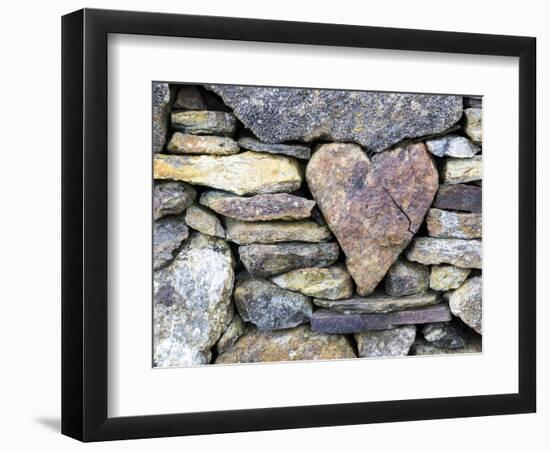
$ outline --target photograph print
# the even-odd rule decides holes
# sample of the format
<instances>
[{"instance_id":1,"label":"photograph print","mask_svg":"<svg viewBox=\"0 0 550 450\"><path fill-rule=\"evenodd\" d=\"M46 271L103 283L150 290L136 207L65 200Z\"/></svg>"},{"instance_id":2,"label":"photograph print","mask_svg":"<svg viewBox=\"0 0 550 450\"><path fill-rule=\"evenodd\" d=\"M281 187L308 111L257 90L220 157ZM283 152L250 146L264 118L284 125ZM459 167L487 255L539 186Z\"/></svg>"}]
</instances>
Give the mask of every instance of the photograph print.
<instances>
[{"instance_id":1,"label":"photograph print","mask_svg":"<svg viewBox=\"0 0 550 450\"><path fill-rule=\"evenodd\" d=\"M482 97L476 96L252 86L192 83L152 82L153 351L152 367L163 368L226 364L473 354L482 350Z\"/></svg>"}]
</instances>

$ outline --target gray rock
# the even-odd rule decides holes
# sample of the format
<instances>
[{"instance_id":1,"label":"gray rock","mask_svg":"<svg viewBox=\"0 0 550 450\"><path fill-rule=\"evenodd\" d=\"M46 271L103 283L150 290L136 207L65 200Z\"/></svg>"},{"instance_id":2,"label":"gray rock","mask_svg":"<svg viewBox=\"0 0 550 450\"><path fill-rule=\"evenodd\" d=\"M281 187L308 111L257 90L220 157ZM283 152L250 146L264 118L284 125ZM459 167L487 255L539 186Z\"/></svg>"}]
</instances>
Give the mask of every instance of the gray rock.
<instances>
[{"instance_id":1,"label":"gray rock","mask_svg":"<svg viewBox=\"0 0 550 450\"><path fill-rule=\"evenodd\" d=\"M152 89L152 111L153 133L152 139L153 147L153 153L158 153L162 151L165 145L168 125L169 110L171 95L168 83L164 83L154 82Z\"/></svg>"},{"instance_id":2,"label":"gray rock","mask_svg":"<svg viewBox=\"0 0 550 450\"><path fill-rule=\"evenodd\" d=\"M475 276L465 281L459 288L454 291L445 293L444 296L448 301L453 315L460 317L460 319L479 334L482 334L482 276Z\"/></svg>"},{"instance_id":3,"label":"gray rock","mask_svg":"<svg viewBox=\"0 0 550 450\"><path fill-rule=\"evenodd\" d=\"M232 320L221 336L216 345L216 349L219 355L235 344L240 337L245 333L246 327L239 315L235 314Z\"/></svg>"},{"instance_id":4,"label":"gray rock","mask_svg":"<svg viewBox=\"0 0 550 450\"><path fill-rule=\"evenodd\" d=\"M231 298L234 278L234 260L228 244L221 239L196 233L190 237L170 266L154 273L154 364L158 367L172 367L208 363L211 357L210 350L218 340L234 314Z\"/></svg>"},{"instance_id":5,"label":"gray rock","mask_svg":"<svg viewBox=\"0 0 550 450\"><path fill-rule=\"evenodd\" d=\"M218 85L208 87L221 96L247 128L251 130L260 140L269 143L278 143L295 140L309 142L321 139L327 141L354 142L376 152L384 150L406 138L411 138L439 133L449 128L462 117L462 97L456 96L386 93L355 91L309 89L291 88L276 88Z\"/></svg>"},{"instance_id":6,"label":"gray rock","mask_svg":"<svg viewBox=\"0 0 550 450\"><path fill-rule=\"evenodd\" d=\"M163 179L178 180L232 192L238 195L289 192L300 188L302 181L302 172L297 160L289 157L251 152L246 152L227 156L201 155L154 155L154 179Z\"/></svg>"},{"instance_id":7,"label":"gray rock","mask_svg":"<svg viewBox=\"0 0 550 450\"><path fill-rule=\"evenodd\" d=\"M332 300L347 298L353 294L353 284L350 275L344 267L340 266L333 266L325 268L317 268L313 267L295 270L273 277L271 281L282 288L300 292L305 295Z\"/></svg>"},{"instance_id":8,"label":"gray rock","mask_svg":"<svg viewBox=\"0 0 550 450\"><path fill-rule=\"evenodd\" d=\"M459 135L449 134L432 139L426 140L426 147L431 153L439 157L469 158L477 154L481 149L467 138Z\"/></svg>"},{"instance_id":9,"label":"gray rock","mask_svg":"<svg viewBox=\"0 0 550 450\"><path fill-rule=\"evenodd\" d=\"M322 226L311 220L282 221L246 222L227 218L225 222L227 235L227 239L238 244L243 245L255 243L262 243L266 244L290 241L317 242L323 241L331 237L330 231L327 226Z\"/></svg>"},{"instance_id":10,"label":"gray rock","mask_svg":"<svg viewBox=\"0 0 550 450\"><path fill-rule=\"evenodd\" d=\"M253 323L260 331L291 328L308 321L312 313L312 305L309 298L301 294L283 289L266 280L253 278L238 280L234 293L234 300L239 314L244 321Z\"/></svg>"},{"instance_id":11,"label":"gray rock","mask_svg":"<svg viewBox=\"0 0 550 450\"><path fill-rule=\"evenodd\" d=\"M462 333L457 327L450 323L431 323L423 326L422 331L425 340L435 346L440 348L455 349L464 347L466 343Z\"/></svg>"},{"instance_id":12,"label":"gray rock","mask_svg":"<svg viewBox=\"0 0 550 450\"><path fill-rule=\"evenodd\" d=\"M347 299L334 301L316 298L314 300L315 305L335 311L350 314L381 313L385 313L413 308L418 308L437 304L442 300L437 293L432 291L408 296L398 297L394 297L383 294L374 293L366 297L355 297Z\"/></svg>"},{"instance_id":13,"label":"gray rock","mask_svg":"<svg viewBox=\"0 0 550 450\"><path fill-rule=\"evenodd\" d=\"M433 208L428 211L426 220L428 235L432 237L449 238L473 239L482 237L482 215L475 213L466 213L452 212Z\"/></svg>"},{"instance_id":14,"label":"gray rock","mask_svg":"<svg viewBox=\"0 0 550 450\"><path fill-rule=\"evenodd\" d=\"M175 109L198 110L203 110L207 109L207 106L202 95L197 87L190 85L185 86L181 86L177 91L176 98L172 106L174 110Z\"/></svg>"},{"instance_id":15,"label":"gray rock","mask_svg":"<svg viewBox=\"0 0 550 450\"><path fill-rule=\"evenodd\" d=\"M175 132L170 139L165 149L170 153L179 154L203 154L225 156L235 154L240 151L236 141L228 137L212 136L204 136Z\"/></svg>"},{"instance_id":16,"label":"gray rock","mask_svg":"<svg viewBox=\"0 0 550 450\"><path fill-rule=\"evenodd\" d=\"M476 143L481 144L483 139L482 114L482 108L468 108L464 110L464 130L469 137Z\"/></svg>"},{"instance_id":17,"label":"gray rock","mask_svg":"<svg viewBox=\"0 0 550 450\"><path fill-rule=\"evenodd\" d=\"M480 96L464 96L463 99L464 108L481 108L482 106L482 97Z\"/></svg>"},{"instance_id":18,"label":"gray rock","mask_svg":"<svg viewBox=\"0 0 550 450\"><path fill-rule=\"evenodd\" d=\"M155 182L153 192L153 219L156 220L167 215L174 215L179 214L192 204L196 197L196 191L190 186L182 182Z\"/></svg>"},{"instance_id":19,"label":"gray rock","mask_svg":"<svg viewBox=\"0 0 550 450\"><path fill-rule=\"evenodd\" d=\"M155 271L169 264L172 260L176 251L181 245L184 240L188 237L189 231L182 216L170 216L159 219L153 223L153 266Z\"/></svg>"},{"instance_id":20,"label":"gray rock","mask_svg":"<svg viewBox=\"0 0 550 450\"><path fill-rule=\"evenodd\" d=\"M416 336L416 326L412 325L408 325L388 330L374 330L355 334L356 343L357 342L359 357L391 357L406 356L409 352L410 348L414 341Z\"/></svg>"},{"instance_id":21,"label":"gray rock","mask_svg":"<svg viewBox=\"0 0 550 450\"><path fill-rule=\"evenodd\" d=\"M445 355L450 354L454 355L459 354L480 353L482 350L482 340L480 335L472 335L465 338L465 344L463 347L451 349L449 348L441 348L436 346L432 343L427 342L425 339L418 337L411 347L409 355L420 356Z\"/></svg>"},{"instance_id":22,"label":"gray rock","mask_svg":"<svg viewBox=\"0 0 550 450\"><path fill-rule=\"evenodd\" d=\"M302 268L311 267L324 267L332 265L338 259L339 249L338 244L334 243L284 243L280 244L253 244L239 247L239 254L242 262L249 273L255 276L264 277Z\"/></svg>"},{"instance_id":23,"label":"gray rock","mask_svg":"<svg viewBox=\"0 0 550 450\"><path fill-rule=\"evenodd\" d=\"M441 179L443 183L452 184L466 183L482 179L483 169L483 160L481 155L479 156L475 156L471 158L448 158L444 160L441 171Z\"/></svg>"},{"instance_id":24,"label":"gray rock","mask_svg":"<svg viewBox=\"0 0 550 450\"><path fill-rule=\"evenodd\" d=\"M252 363L264 362L315 360L344 359L356 358L355 352L345 336L324 334L314 332L306 325L290 329L264 332L252 330L241 337L234 346L230 348L218 357L214 363L219 364Z\"/></svg>"},{"instance_id":25,"label":"gray rock","mask_svg":"<svg viewBox=\"0 0 550 450\"><path fill-rule=\"evenodd\" d=\"M482 268L482 245L480 240L468 240L452 238L448 238L416 237L406 252L406 256L408 260L419 262L426 265L449 264L464 268Z\"/></svg>"},{"instance_id":26,"label":"gray rock","mask_svg":"<svg viewBox=\"0 0 550 450\"><path fill-rule=\"evenodd\" d=\"M260 152L264 152L276 154L282 154L301 159L309 159L311 155L311 151L309 147L303 145L291 144L269 144L253 138L246 137L238 140L239 146L245 149Z\"/></svg>"},{"instance_id":27,"label":"gray rock","mask_svg":"<svg viewBox=\"0 0 550 450\"><path fill-rule=\"evenodd\" d=\"M430 282L430 288L437 291L447 291L456 289L466 280L472 269L458 267L447 265L435 265L431 267Z\"/></svg>"},{"instance_id":28,"label":"gray rock","mask_svg":"<svg viewBox=\"0 0 550 450\"><path fill-rule=\"evenodd\" d=\"M398 259L390 268L385 278L385 293L391 296L404 296L416 294L424 292L428 289L430 273L430 269L424 265L417 263L408 261L404 259Z\"/></svg>"},{"instance_id":29,"label":"gray rock","mask_svg":"<svg viewBox=\"0 0 550 450\"><path fill-rule=\"evenodd\" d=\"M221 238L225 238L225 231L220 221L215 214L205 208L196 205L192 205L187 210L185 216L185 221L188 226L204 234Z\"/></svg>"},{"instance_id":30,"label":"gray rock","mask_svg":"<svg viewBox=\"0 0 550 450\"><path fill-rule=\"evenodd\" d=\"M217 111L177 111L171 113L171 120L172 126L176 131L180 131L187 134L208 135L218 135L231 137L235 133L237 126L237 121L234 115L230 113Z\"/></svg>"},{"instance_id":31,"label":"gray rock","mask_svg":"<svg viewBox=\"0 0 550 450\"><path fill-rule=\"evenodd\" d=\"M262 194L249 197L244 197L220 191L208 191L201 195L199 202L203 205L208 207L219 214L236 220L249 221L292 220L307 218L310 217L312 209L315 205L314 201L294 195L284 193L276 194Z\"/></svg>"},{"instance_id":32,"label":"gray rock","mask_svg":"<svg viewBox=\"0 0 550 450\"><path fill-rule=\"evenodd\" d=\"M451 184L449 185L440 185L433 205L436 208L450 210L455 210L466 211L474 213L481 213L482 209L482 191L481 187L463 184Z\"/></svg>"},{"instance_id":33,"label":"gray rock","mask_svg":"<svg viewBox=\"0 0 550 450\"><path fill-rule=\"evenodd\" d=\"M310 319L312 330L324 333L335 333L339 334L360 333L373 330L378 330L391 329L399 325L406 325L427 323L434 322L446 322L451 320L451 315L448 305L444 303L441 303L436 305L423 308L400 311L396 311L383 314L345 314L323 309L319 309L314 312Z\"/></svg>"}]
</instances>

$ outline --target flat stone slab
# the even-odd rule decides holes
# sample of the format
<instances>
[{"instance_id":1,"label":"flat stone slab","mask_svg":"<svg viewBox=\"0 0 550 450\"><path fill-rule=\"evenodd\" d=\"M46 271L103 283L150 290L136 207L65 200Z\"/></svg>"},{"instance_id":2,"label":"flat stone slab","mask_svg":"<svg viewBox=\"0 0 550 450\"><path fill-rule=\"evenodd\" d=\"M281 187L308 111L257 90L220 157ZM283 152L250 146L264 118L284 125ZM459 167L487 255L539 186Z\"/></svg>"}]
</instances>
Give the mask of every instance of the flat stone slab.
<instances>
[{"instance_id":1,"label":"flat stone slab","mask_svg":"<svg viewBox=\"0 0 550 450\"><path fill-rule=\"evenodd\" d=\"M236 220L249 221L292 220L309 218L315 205L314 201L305 198L290 194L283 193L275 194L261 194L250 197L244 197L221 191L207 191L201 195L199 202L203 205L208 207L219 214Z\"/></svg>"},{"instance_id":2,"label":"flat stone slab","mask_svg":"<svg viewBox=\"0 0 550 450\"><path fill-rule=\"evenodd\" d=\"M339 246L335 243L281 243L279 244L252 244L239 247L239 253L242 263L250 274L261 277L265 277L307 267L324 267L332 265L337 259L339 254Z\"/></svg>"},{"instance_id":3,"label":"flat stone slab","mask_svg":"<svg viewBox=\"0 0 550 450\"><path fill-rule=\"evenodd\" d=\"M290 141L301 141L308 142L319 140L357 143L372 151L379 152L405 139L436 134L445 131L461 119L463 111L462 96L388 93L357 91L219 85L206 86L220 95L226 104L231 107L238 118L261 140L268 143L280 143Z\"/></svg>"},{"instance_id":4,"label":"flat stone slab","mask_svg":"<svg viewBox=\"0 0 550 450\"><path fill-rule=\"evenodd\" d=\"M324 241L331 237L331 233L327 226L318 225L314 220L278 221L250 222L233 220L228 218L225 222L227 237L228 240L241 245L245 245L255 243L262 243L266 244L291 241L314 242Z\"/></svg>"},{"instance_id":5,"label":"flat stone slab","mask_svg":"<svg viewBox=\"0 0 550 450\"><path fill-rule=\"evenodd\" d=\"M179 154L199 154L222 155L229 155L238 153L240 149L236 142L232 139L228 137L212 136L202 136L175 132L171 137L165 149L170 153Z\"/></svg>"},{"instance_id":6,"label":"flat stone slab","mask_svg":"<svg viewBox=\"0 0 550 450\"><path fill-rule=\"evenodd\" d=\"M311 155L311 151L310 148L304 145L280 144L269 144L253 138L242 138L238 140L238 145L242 148L249 150L260 152L264 152L276 154L281 154L301 159L309 159Z\"/></svg>"},{"instance_id":7,"label":"flat stone slab","mask_svg":"<svg viewBox=\"0 0 550 450\"><path fill-rule=\"evenodd\" d=\"M430 306L424 308L392 312L383 314L344 314L329 310L323 309L316 310L312 315L310 320L312 330L319 332L333 334L342 334L359 333L372 330L378 330L391 329L399 325L408 325L429 323L436 322L447 322L451 320L451 313L447 304L441 303L436 305Z\"/></svg>"},{"instance_id":8,"label":"flat stone slab","mask_svg":"<svg viewBox=\"0 0 550 450\"><path fill-rule=\"evenodd\" d=\"M171 117L172 127L177 131L189 134L206 135L219 135L231 137L235 133L237 125L237 120L233 114L219 111L185 111L181 112L172 112Z\"/></svg>"},{"instance_id":9,"label":"flat stone slab","mask_svg":"<svg viewBox=\"0 0 550 450\"><path fill-rule=\"evenodd\" d=\"M430 291L424 293L400 297L389 296L384 294L372 294L367 297L354 297L342 300L329 300L317 298L313 299L316 306L347 314L370 313L385 313L413 308L417 308L432 305L439 303L441 299L436 292Z\"/></svg>"},{"instance_id":10,"label":"flat stone slab","mask_svg":"<svg viewBox=\"0 0 550 450\"><path fill-rule=\"evenodd\" d=\"M465 211L475 213L481 213L482 209L482 187L463 184L449 184L439 186L433 206L440 209Z\"/></svg>"},{"instance_id":11,"label":"flat stone slab","mask_svg":"<svg viewBox=\"0 0 550 450\"><path fill-rule=\"evenodd\" d=\"M228 156L198 155L167 155L157 154L154 158L154 178L177 180L228 191L239 195L269 193L288 192L296 190L301 187L302 177L301 168L296 160L288 157L252 152L246 152Z\"/></svg>"},{"instance_id":12,"label":"flat stone slab","mask_svg":"<svg viewBox=\"0 0 550 450\"><path fill-rule=\"evenodd\" d=\"M471 268L482 269L482 245L481 240L473 239L467 240L463 239L449 238L418 237L413 240L406 253L407 259L427 265L436 265L444 263L464 268Z\"/></svg>"}]
</instances>

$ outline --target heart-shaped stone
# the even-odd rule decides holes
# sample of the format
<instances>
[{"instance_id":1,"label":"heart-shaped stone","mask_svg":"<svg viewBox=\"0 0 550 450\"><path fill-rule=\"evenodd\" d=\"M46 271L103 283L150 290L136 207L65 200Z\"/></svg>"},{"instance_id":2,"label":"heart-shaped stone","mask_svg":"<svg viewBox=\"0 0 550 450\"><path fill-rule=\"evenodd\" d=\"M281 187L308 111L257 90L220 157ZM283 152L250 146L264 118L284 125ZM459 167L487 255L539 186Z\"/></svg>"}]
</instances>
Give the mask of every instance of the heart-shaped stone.
<instances>
[{"instance_id":1,"label":"heart-shaped stone","mask_svg":"<svg viewBox=\"0 0 550 450\"><path fill-rule=\"evenodd\" d=\"M373 156L371 160L357 144L330 143L321 145L313 155L307 167L306 174L308 186L326 221L346 256L346 264L356 284L358 295L366 295L373 291L391 266L418 230L438 188L438 173L433 160L422 143L399 147Z\"/></svg>"}]
</instances>

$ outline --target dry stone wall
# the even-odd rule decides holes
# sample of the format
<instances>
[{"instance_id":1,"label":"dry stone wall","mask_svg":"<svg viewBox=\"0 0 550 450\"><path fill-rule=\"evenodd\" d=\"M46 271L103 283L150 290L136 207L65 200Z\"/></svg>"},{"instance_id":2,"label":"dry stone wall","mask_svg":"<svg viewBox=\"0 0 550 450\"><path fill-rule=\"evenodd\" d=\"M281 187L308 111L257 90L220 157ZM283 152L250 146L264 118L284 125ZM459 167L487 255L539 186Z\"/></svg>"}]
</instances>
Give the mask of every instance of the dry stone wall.
<instances>
[{"instance_id":1,"label":"dry stone wall","mask_svg":"<svg viewBox=\"0 0 550 450\"><path fill-rule=\"evenodd\" d=\"M481 351L482 315L482 119L481 98L456 96L215 85L153 84L152 95L154 190L153 194L154 338L154 366L161 367L214 364L469 353Z\"/></svg>"}]
</instances>

